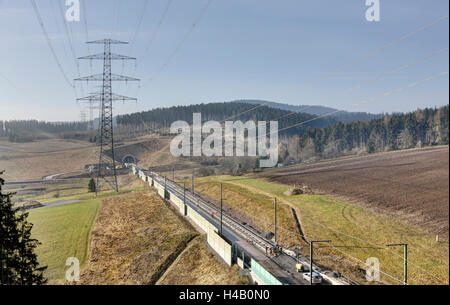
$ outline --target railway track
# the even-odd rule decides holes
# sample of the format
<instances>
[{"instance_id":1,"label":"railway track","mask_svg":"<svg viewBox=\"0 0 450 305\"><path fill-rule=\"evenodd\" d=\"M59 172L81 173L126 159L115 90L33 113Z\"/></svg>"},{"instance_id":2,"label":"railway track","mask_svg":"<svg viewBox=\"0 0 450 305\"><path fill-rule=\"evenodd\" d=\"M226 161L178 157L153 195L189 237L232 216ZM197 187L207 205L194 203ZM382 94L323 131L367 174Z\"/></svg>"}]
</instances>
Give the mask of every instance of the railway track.
<instances>
[{"instance_id":1,"label":"railway track","mask_svg":"<svg viewBox=\"0 0 450 305\"><path fill-rule=\"evenodd\" d=\"M274 243L260 235L260 233L236 220L225 212L223 212L222 220L223 224L244 238L250 241L264 251L266 246L270 247L274 245ZM209 215L215 214L220 218L220 209L218 208L212 203L194 194L190 191L185 191L185 199L198 207ZM180 185L154 172L149 171L145 172L160 184L165 185L167 189L176 194L179 198L183 198L184 190Z\"/></svg>"},{"instance_id":2,"label":"railway track","mask_svg":"<svg viewBox=\"0 0 450 305\"><path fill-rule=\"evenodd\" d=\"M186 203L195 206L200 210L208 215L214 215L213 220L218 226L220 223L220 209L211 202L186 189L175 182L155 172L142 168L137 167L146 175L149 176L158 183L166 188L165 189L179 198L185 198ZM265 238L262 233L251 227L240 222L225 212L222 213L222 224L230 230L251 243L254 246L265 252L266 247L273 247L275 243ZM293 254L285 252L284 248L282 253L276 257L269 257L269 259L277 265L281 269L292 275L294 273L290 266L295 266L297 259ZM324 274L322 269L314 264L313 270L322 274L330 282L341 285L355 285L359 284L345 277L336 278L332 279ZM306 266L309 266L309 260L305 257L300 255L297 260Z\"/></svg>"}]
</instances>

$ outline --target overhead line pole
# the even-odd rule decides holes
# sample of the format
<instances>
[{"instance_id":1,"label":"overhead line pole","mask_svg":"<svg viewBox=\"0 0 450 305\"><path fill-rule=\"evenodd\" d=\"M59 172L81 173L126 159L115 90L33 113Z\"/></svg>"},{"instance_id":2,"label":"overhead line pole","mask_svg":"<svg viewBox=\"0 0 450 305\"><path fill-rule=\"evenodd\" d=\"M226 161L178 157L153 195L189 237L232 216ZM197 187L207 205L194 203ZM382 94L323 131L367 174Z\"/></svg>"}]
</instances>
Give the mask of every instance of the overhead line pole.
<instances>
[{"instance_id":1,"label":"overhead line pole","mask_svg":"<svg viewBox=\"0 0 450 305\"><path fill-rule=\"evenodd\" d=\"M194 169L192 172L192 192L194 195L195 197L194 183Z\"/></svg>"},{"instance_id":2,"label":"overhead line pole","mask_svg":"<svg viewBox=\"0 0 450 305\"><path fill-rule=\"evenodd\" d=\"M314 243L329 243L332 241L330 240L311 240L310 243L310 285L314 284L312 282L313 264L313 247Z\"/></svg>"},{"instance_id":3,"label":"overhead line pole","mask_svg":"<svg viewBox=\"0 0 450 305\"><path fill-rule=\"evenodd\" d=\"M222 220L223 216L222 218L223 212L223 202L222 183L220 183L220 236L222 237L223 233L222 235Z\"/></svg>"},{"instance_id":4,"label":"overhead line pole","mask_svg":"<svg viewBox=\"0 0 450 305\"><path fill-rule=\"evenodd\" d=\"M274 235L275 243L277 243L277 198L274 198Z\"/></svg>"},{"instance_id":5,"label":"overhead line pole","mask_svg":"<svg viewBox=\"0 0 450 305\"><path fill-rule=\"evenodd\" d=\"M388 244L385 246L392 247L399 246L403 246L404 252L404 281L404 285L407 285L407 250L408 244L406 243L398 243L396 244Z\"/></svg>"}]
</instances>

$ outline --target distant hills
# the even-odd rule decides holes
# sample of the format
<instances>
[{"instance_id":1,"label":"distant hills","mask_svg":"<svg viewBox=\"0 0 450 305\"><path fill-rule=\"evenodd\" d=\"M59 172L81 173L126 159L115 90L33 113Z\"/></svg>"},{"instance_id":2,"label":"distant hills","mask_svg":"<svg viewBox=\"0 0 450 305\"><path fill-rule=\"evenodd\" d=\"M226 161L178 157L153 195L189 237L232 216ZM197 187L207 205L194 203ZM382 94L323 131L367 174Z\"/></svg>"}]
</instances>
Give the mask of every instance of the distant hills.
<instances>
[{"instance_id":1,"label":"distant hills","mask_svg":"<svg viewBox=\"0 0 450 305\"><path fill-rule=\"evenodd\" d=\"M278 120L280 130L288 126L297 125L297 127L287 129L282 134L288 135L297 134L303 134L307 129L320 128L333 125L337 123L366 122L383 117L383 114L373 114L362 112L337 112L332 107L300 105L298 106L260 100L237 100L234 101L218 103L206 103L182 106L175 106L164 108L158 108L141 112L122 115L116 117L117 124L130 126L146 126L153 130L170 127L171 123L178 120L182 120L192 124L192 113L202 113L202 121L214 120L219 121L226 120L239 120L243 121L254 120L268 121Z\"/></svg>"},{"instance_id":2,"label":"distant hills","mask_svg":"<svg viewBox=\"0 0 450 305\"><path fill-rule=\"evenodd\" d=\"M279 134L285 135L296 134L303 134L307 129L324 127L339 123L338 119L331 117L327 117L319 118L315 115L306 113L289 111L262 105L256 108L255 104L236 102L225 102L221 103L215 103L199 104L183 106L176 106L165 108L158 108L147 111L117 116L117 124L138 127L143 125L153 130L169 128L171 123L178 120L182 120L192 124L193 113L201 113L203 122L211 120L219 121L228 120L233 121L240 120L245 122L250 120L267 121L278 121L280 130L286 127L295 125L295 127L287 129Z\"/></svg>"},{"instance_id":3,"label":"distant hills","mask_svg":"<svg viewBox=\"0 0 450 305\"><path fill-rule=\"evenodd\" d=\"M228 102L214 103L206 103L182 106L177 106L162 108L158 108L146 111L117 116L113 117L113 125L127 125L133 129L143 130L144 125L146 131L170 127L171 123L178 120L182 120L192 123L192 113L201 112L203 121L214 120L219 121L226 120L239 120L243 121L254 120L267 121L278 120L280 129L289 126L296 125L296 127L287 129L281 133L285 135L302 134L308 129L321 128L333 125L337 123L366 122L383 117L383 114L373 114L362 112L348 112L344 111L333 113L337 110L330 107L313 105L293 105L261 100L237 100ZM22 121L0 121L0 137L9 137L10 141L16 142L29 141L56 136L74 138L82 137L82 133L87 130L88 126L87 122L66 122L54 123L32 120ZM98 128L99 120L97 117L94 121L94 129Z\"/></svg>"},{"instance_id":4,"label":"distant hills","mask_svg":"<svg viewBox=\"0 0 450 305\"><path fill-rule=\"evenodd\" d=\"M246 103L255 105L262 104L269 107L289 111L293 111L301 113L305 113L318 116L329 114L338 110L330 107L315 105L291 105L287 104L268 101L260 100L237 100L230 103L238 102L239 103ZM343 123L348 123L358 121L367 122L373 119L381 118L384 114L374 114L363 112L353 112L342 111L335 113L331 114L330 116L336 118Z\"/></svg>"}]
</instances>

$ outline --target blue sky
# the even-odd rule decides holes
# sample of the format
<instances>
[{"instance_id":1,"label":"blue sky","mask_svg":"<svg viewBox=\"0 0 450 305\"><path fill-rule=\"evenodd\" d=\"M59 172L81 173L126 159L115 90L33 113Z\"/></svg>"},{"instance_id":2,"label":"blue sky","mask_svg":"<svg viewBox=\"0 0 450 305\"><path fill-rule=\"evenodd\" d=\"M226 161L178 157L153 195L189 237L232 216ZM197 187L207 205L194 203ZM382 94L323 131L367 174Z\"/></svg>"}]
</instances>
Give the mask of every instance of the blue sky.
<instances>
[{"instance_id":1,"label":"blue sky","mask_svg":"<svg viewBox=\"0 0 450 305\"><path fill-rule=\"evenodd\" d=\"M407 64L443 48L448 48L448 18L429 28L339 72L312 83L308 82L328 72L333 71L441 17L448 15L449 0L381 0L381 22L368 22L365 18L365 0L292 0L277 1L255 0L213 0L198 24L165 67L161 70L208 0L173 0L150 48L145 52L168 0L149 0L141 27L133 40L145 0L81 0L81 5L86 5L86 16L81 9L81 21L68 23L69 29L73 34L73 45L77 56L87 55L88 51L85 42L84 19L87 17L89 40L111 38L134 42L132 46L113 46L113 52L138 57L135 76L142 79L140 90L135 84L122 85L114 84L116 93L139 97L137 103L116 103L115 114L139 111L157 107L208 102L219 102L237 99L261 99L292 104L320 104L340 109L391 90L448 70L448 50L359 89L337 96L337 93ZM0 0L0 119L79 120L80 106L75 101L75 92L65 81L53 58L29 0ZM369 103L349 109L353 111L386 112L408 111L420 108L447 104L449 99L448 75ZM64 5L64 0L36 0L38 7L54 48L65 72L70 79L79 77L63 26L58 1ZM99 84L90 83L88 88L85 84L77 85L76 95L80 97L96 89ZM80 61L80 76L90 75L89 61ZM123 71L125 75L134 75L135 63L127 63ZM113 65L113 73L122 73L122 64L118 62ZM102 66L98 62L93 64L93 73L101 73ZM91 53L101 52L102 45L91 45Z\"/></svg>"}]
</instances>

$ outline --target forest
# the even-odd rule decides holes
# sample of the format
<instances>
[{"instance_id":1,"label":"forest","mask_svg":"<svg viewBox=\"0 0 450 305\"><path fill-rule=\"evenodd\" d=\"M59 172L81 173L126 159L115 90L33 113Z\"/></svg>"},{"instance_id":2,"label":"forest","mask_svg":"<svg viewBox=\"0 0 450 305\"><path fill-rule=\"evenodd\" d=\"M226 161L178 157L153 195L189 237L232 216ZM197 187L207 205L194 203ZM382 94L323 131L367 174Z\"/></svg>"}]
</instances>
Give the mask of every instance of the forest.
<instances>
[{"instance_id":1,"label":"forest","mask_svg":"<svg viewBox=\"0 0 450 305\"><path fill-rule=\"evenodd\" d=\"M449 144L449 105L436 108L428 108L408 113L385 114L382 118L364 122L359 121L346 124L340 122L331 126L309 129L303 134L284 139L280 150L280 159L286 163L294 163L311 159L331 158L347 154L366 153L371 153L419 147Z\"/></svg>"},{"instance_id":2,"label":"forest","mask_svg":"<svg viewBox=\"0 0 450 305\"><path fill-rule=\"evenodd\" d=\"M159 108L147 111L119 116L117 118L117 124L123 128L126 126L138 129L145 125L151 130L157 130L168 129L172 123L178 120L182 120L192 124L192 113L201 113L204 122L210 120L221 121L225 120L234 121L240 120L244 122L251 120L258 121L267 121L278 120L280 130L287 126L291 126L297 123L307 121L314 119L313 121L280 132L280 135L289 136L303 134L310 128L320 128L333 125L340 121L333 117L327 117L316 119L317 116L305 113L300 113L274 108L246 103L232 102L225 102L223 103L216 103L200 104L185 106L176 106L165 108Z\"/></svg>"},{"instance_id":3,"label":"forest","mask_svg":"<svg viewBox=\"0 0 450 305\"><path fill-rule=\"evenodd\" d=\"M0 120L0 137L7 137L10 142L27 142L44 139L57 137L64 138L77 138L84 139L85 137L84 133L87 129L88 122L49 122L33 120L18 120L4 121Z\"/></svg>"}]
</instances>

